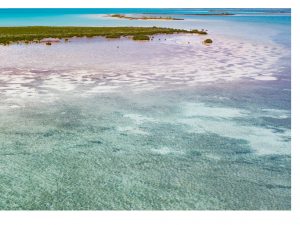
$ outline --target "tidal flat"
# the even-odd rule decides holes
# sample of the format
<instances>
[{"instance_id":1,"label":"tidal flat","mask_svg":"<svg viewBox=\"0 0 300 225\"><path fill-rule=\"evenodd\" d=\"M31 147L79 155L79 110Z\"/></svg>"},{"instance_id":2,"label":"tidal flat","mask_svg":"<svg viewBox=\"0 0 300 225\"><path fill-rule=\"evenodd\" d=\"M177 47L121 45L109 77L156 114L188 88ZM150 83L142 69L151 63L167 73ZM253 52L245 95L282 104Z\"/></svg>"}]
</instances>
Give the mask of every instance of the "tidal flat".
<instances>
[{"instance_id":1,"label":"tidal flat","mask_svg":"<svg viewBox=\"0 0 300 225\"><path fill-rule=\"evenodd\" d=\"M14 43L0 48L0 209L5 210L291 210L291 110L290 47L274 34L258 39L253 36L245 38L238 35L220 33L207 19L208 35L201 35L190 33L156 34L148 41L134 41L126 36L118 39L75 37L60 41L48 46L42 43L18 44ZM214 43L204 46L203 41L210 37ZM189 22L188 18L183 21L172 21L177 24ZM234 25L245 27L243 22Z\"/></svg>"}]
</instances>

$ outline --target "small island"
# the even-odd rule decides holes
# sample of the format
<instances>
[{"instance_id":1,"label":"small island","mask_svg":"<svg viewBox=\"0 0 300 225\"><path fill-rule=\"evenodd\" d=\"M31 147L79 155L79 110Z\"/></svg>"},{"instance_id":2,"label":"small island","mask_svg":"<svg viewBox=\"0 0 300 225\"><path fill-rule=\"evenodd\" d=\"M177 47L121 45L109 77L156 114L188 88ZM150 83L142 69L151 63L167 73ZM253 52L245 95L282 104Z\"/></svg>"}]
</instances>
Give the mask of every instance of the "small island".
<instances>
[{"instance_id":1,"label":"small island","mask_svg":"<svg viewBox=\"0 0 300 225\"><path fill-rule=\"evenodd\" d=\"M129 16L122 14L114 14L110 15L107 15L110 17L123 19L134 20L185 20L181 18L174 18L170 16L165 17L159 16L147 16L135 17Z\"/></svg>"},{"instance_id":2,"label":"small island","mask_svg":"<svg viewBox=\"0 0 300 225\"><path fill-rule=\"evenodd\" d=\"M182 33L202 35L206 35L208 31L194 29L190 30L167 28L155 27L63 27L41 26L29 26L27 27L0 27L0 44L7 45L13 43L17 43L21 42L26 44L33 43L45 43L48 45L53 42L59 42L60 39L64 39L67 42L69 38L78 37L95 37L99 36L109 38L131 37L134 40L150 40L149 36L157 34L171 34Z\"/></svg>"},{"instance_id":3,"label":"small island","mask_svg":"<svg viewBox=\"0 0 300 225\"><path fill-rule=\"evenodd\" d=\"M210 13L193 13L177 14L171 14L174 15L178 15L193 16L231 16L235 15L235 14L227 12L218 12L214 13L208 12ZM152 12L154 13L142 13L145 14L153 14L151 15L160 14L168 14L166 13L156 13Z\"/></svg>"},{"instance_id":4,"label":"small island","mask_svg":"<svg viewBox=\"0 0 300 225\"><path fill-rule=\"evenodd\" d=\"M198 16L231 16L235 15L235 14L224 12L220 13L203 13L189 14L185 14L183 15Z\"/></svg>"}]
</instances>

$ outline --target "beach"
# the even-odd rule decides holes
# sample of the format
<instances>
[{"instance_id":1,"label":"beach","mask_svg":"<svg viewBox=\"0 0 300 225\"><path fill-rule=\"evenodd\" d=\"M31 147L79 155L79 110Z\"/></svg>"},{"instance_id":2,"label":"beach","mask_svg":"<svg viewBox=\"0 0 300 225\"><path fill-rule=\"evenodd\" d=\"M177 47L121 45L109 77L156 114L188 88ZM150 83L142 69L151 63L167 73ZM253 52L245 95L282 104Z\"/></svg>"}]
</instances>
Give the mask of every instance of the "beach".
<instances>
[{"instance_id":1,"label":"beach","mask_svg":"<svg viewBox=\"0 0 300 225\"><path fill-rule=\"evenodd\" d=\"M174 18L184 18L178 21L132 20L106 17L107 14L120 13L112 10L101 14L80 14L83 23L121 26L154 26L167 28L208 30L207 36L190 33L152 34L150 41L135 41L127 35L112 39L103 37L72 37L54 42L49 46L44 43L12 43L6 46L0 45L0 209L96 210L290 210L291 206L291 110L290 21L270 11L264 13L260 11L250 15L243 11L241 16L232 16L192 16L187 14L204 12L173 11ZM43 25L33 23L34 19L24 14L26 24L18 24L8 18L0 19L0 26L15 24L21 26ZM68 14L59 26L68 26L69 17L75 18L73 14ZM202 42L209 37L214 42L206 46ZM58 14L48 18L50 26L55 17L63 18ZM131 15L135 10L119 12ZM150 12L142 9L139 14Z\"/></svg>"}]
</instances>

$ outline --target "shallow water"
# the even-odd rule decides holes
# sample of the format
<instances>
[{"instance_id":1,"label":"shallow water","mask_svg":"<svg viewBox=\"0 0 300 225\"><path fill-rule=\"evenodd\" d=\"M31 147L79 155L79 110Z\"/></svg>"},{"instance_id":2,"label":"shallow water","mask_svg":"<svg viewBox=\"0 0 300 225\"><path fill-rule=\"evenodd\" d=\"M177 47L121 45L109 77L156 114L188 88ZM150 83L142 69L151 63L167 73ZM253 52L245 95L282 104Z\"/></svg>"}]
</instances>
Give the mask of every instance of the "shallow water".
<instances>
[{"instance_id":1,"label":"shallow water","mask_svg":"<svg viewBox=\"0 0 300 225\"><path fill-rule=\"evenodd\" d=\"M67 43L60 43L47 46L41 44L0 46L0 209L186 209L287 210L291 208L290 124L290 52L288 38L283 44L272 38L261 42L251 39L210 34L214 41L212 46L206 46L201 43L205 37L192 35L157 35L152 42L135 42L125 38L118 40L107 40L102 38L82 39L72 39Z\"/></svg>"}]
</instances>

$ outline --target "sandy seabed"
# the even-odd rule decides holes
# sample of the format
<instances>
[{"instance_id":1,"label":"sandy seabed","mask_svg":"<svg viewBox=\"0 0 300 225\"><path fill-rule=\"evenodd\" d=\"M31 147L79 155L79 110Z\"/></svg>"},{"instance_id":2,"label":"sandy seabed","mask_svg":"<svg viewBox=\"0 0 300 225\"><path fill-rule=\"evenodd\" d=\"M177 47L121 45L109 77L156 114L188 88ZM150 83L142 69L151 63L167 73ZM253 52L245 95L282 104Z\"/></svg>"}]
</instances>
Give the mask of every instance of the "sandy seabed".
<instances>
[{"instance_id":1,"label":"sandy seabed","mask_svg":"<svg viewBox=\"0 0 300 225\"><path fill-rule=\"evenodd\" d=\"M274 43L258 43L214 36L212 45L206 46L202 44L204 36L186 35L157 35L152 42L135 42L126 38L119 40L107 40L103 38L73 39L66 43L57 43L50 46L40 44L0 46L0 209L257 209L290 209L290 65L289 52L283 47Z\"/></svg>"}]
</instances>

